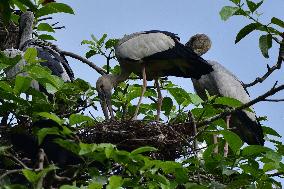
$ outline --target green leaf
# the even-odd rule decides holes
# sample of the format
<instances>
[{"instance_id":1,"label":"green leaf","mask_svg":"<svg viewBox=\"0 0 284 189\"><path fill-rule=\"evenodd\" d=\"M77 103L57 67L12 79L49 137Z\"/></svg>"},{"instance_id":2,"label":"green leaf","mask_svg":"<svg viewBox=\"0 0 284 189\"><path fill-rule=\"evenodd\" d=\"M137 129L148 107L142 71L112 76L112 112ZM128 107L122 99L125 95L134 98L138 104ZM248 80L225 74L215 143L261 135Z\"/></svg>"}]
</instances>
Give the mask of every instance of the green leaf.
<instances>
[{"instance_id":1,"label":"green leaf","mask_svg":"<svg viewBox=\"0 0 284 189\"><path fill-rule=\"evenodd\" d=\"M120 188L123 184L123 180L122 177L114 175L115 176L111 176L109 179L109 183L106 188L109 189L116 189Z\"/></svg>"},{"instance_id":2,"label":"green leaf","mask_svg":"<svg viewBox=\"0 0 284 189\"><path fill-rule=\"evenodd\" d=\"M50 128L46 128L40 129L37 133L38 139L38 143L39 145L43 142L44 138L48 135L60 135L60 132L58 128L57 127L54 127Z\"/></svg>"},{"instance_id":3,"label":"green leaf","mask_svg":"<svg viewBox=\"0 0 284 189\"><path fill-rule=\"evenodd\" d=\"M265 58L269 58L268 50L272 47L272 35L270 34L266 35L264 35L260 36L259 41L259 47L262 53Z\"/></svg>"},{"instance_id":4,"label":"green leaf","mask_svg":"<svg viewBox=\"0 0 284 189\"><path fill-rule=\"evenodd\" d=\"M25 51L24 58L26 62L31 63L37 62L37 50L34 48L29 48Z\"/></svg>"},{"instance_id":5,"label":"green leaf","mask_svg":"<svg viewBox=\"0 0 284 189\"><path fill-rule=\"evenodd\" d=\"M145 147L141 147L136 149L131 152L132 155L135 155L147 152L151 152L159 150L153 147L147 146L143 146Z\"/></svg>"},{"instance_id":6,"label":"green leaf","mask_svg":"<svg viewBox=\"0 0 284 189\"><path fill-rule=\"evenodd\" d=\"M53 36L46 34L42 34L38 36L38 39L47 40L52 40L56 41L56 40Z\"/></svg>"},{"instance_id":7,"label":"green leaf","mask_svg":"<svg viewBox=\"0 0 284 189\"><path fill-rule=\"evenodd\" d=\"M239 8L237 7L228 6L224 6L219 13L220 16L223 21L226 21L227 20L236 13L236 10L237 12Z\"/></svg>"},{"instance_id":8,"label":"green leaf","mask_svg":"<svg viewBox=\"0 0 284 189\"><path fill-rule=\"evenodd\" d=\"M18 95L22 93L27 91L25 90L28 90L30 87L32 79L31 78L18 75L17 74L15 81L14 92L17 96Z\"/></svg>"},{"instance_id":9,"label":"green leaf","mask_svg":"<svg viewBox=\"0 0 284 189\"><path fill-rule=\"evenodd\" d=\"M36 18L37 18L48 15L56 13L61 13L59 12L65 13L74 14L74 13L73 9L69 6L63 3L59 3L51 2L53 3L49 3L41 8L36 12Z\"/></svg>"},{"instance_id":10,"label":"green leaf","mask_svg":"<svg viewBox=\"0 0 284 189\"><path fill-rule=\"evenodd\" d=\"M190 99L190 97L188 93L183 89L178 87L174 87L176 88L169 88L167 89L169 92L174 98L179 105L182 105L186 100Z\"/></svg>"},{"instance_id":11,"label":"green leaf","mask_svg":"<svg viewBox=\"0 0 284 189\"><path fill-rule=\"evenodd\" d=\"M169 97L164 97L162 103L162 105L161 110L164 111L165 111L165 115L168 116L169 116L169 115L171 111L173 106L173 102L171 98Z\"/></svg>"},{"instance_id":12,"label":"green leaf","mask_svg":"<svg viewBox=\"0 0 284 189\"><path fill-rule=\"evenodd\" d=\"M28 7L34 12L37 10L37 7L33 4L31 0L20 0L20 2Z\"/></svg>"},{"instance_id":13,"label":"green leaf","mask_svg":"<svg viewBox=\"0 0 284 189\"><path fill-rule=\"evenodd\" d=\"M63 120L56 115L52 113L45 112L42 112L35 114L38 115L42 117L50 119L54 121L60 125L62 125L64 122L64 120Z\"/></svg>"},{"instance_id":14,"label":"green leaf","mask_svg":"<svg viewBox=\"0 0 284 189\"><path fill-rule=\"evenodd\" d=\"M261 26L261 24L257 23L253 23L249 24L240 30L236 37L235 43L237 43L246 36L250 33L255 30Z\"/></svg>"},{"instance_id":15,"label":"green leaf","mask_svg":"<svg viewBox=\"0 0 284 189\"><path fill-rule=\"evenodd\" d=\"M108 39L110 40L106 41L105 46L106 49L112 48L113 47L117 45L115 44L117 44L119 40L117 39Z\"/></svg>"},{"instance_id":16,"label":"green leaf","mask_svg":"<svg viewBox=\"0 0 284 189\"><path fill-rule=\"evenodd\" d=\"M69 118L69 122L70 126L77 124L83 123L86 122L94 122L94 121L91 117L79 114L72 114Z\"/></svg>"},{"instance_id":17,"label":"green leaf","mask_svg":"<svg viewBox=\"0 0 284 189\"><path fill-rule=\"evenodd\" d=\"M240 2L240 0L229 0L232 2L236 4L239 4Z\"/></svg>"},{"instance_id":18,"label":"green leaf","mask_svg":"<svg viewBox=\"0 0 284 189\"><path fill-rule=\"evenodd\" d=\"M90 50L85 54L86 58L89 58L99 53L95 50L92 49Z\"/></svg>"},{"instance_id":19,"label":"green leaf","mask_svg":"<svg viewBox=\"0 0 284 189\"><path fill-rule=\"evenodd\" d=\"M0 89L1 89L7 92L13 93L14 91L12 87L11 88L11 84L10 86L6 81L0 81Z\"/></svg>"},{"instance_id":20,"label":"green leaf","mask_svg":"<svg viewBox=\"0 0 284 189\"><path fill-rule=\"evenodd\" d=\"M272 23L281 27L284 28L284 22L281 20L275 17L274 16L271 20L271 24Z\"/></svg>"},{"instance_id":21,"label":"green leaf","mask_svg":"<svg viewBox=\"0 0 284 189\"><path fill-rule=\"evenodd\" d=\"M190 98L192 103L196 106L197 106L203 102L205 102L196 94L189 93Z\"/></svg>"},{"instance_id":22,"label":"green leaf","mask_svg":"<svg viewBox=\"0 0 284 189\"><path fill-rule=\"evenodd\" d=\"M40 31L55 32L55 31L52 27L52 26L47 23L41 23L37 26L37 30Z\"/></svg>"},{"instance_id":23,"label":"green leaf","mask_svg":"<svg viewBox=\"0 0 284 189\"><path fill-rule=\"evenodd\" d=\"M26 12L27 10L26 6L23 5L25 4L21 4L23 3L18 0L13 0L14 4L23 12Z\"/></svg>"},{"instance_id":24,"label":"green leaf","mask_svg":"<svg viewBox=\"0 0 284 189\"><path fill-rule=\"evenodd\" d=\"M249 156L259 156L264 153L268 151L270 151L272 150L268 148L263 146L255 145L251 145L246 147L242 150L241 154L243 154L241 155L246 157Z\"/></svg>"},{"instance_id":25,"label":"green leaf","mask_svg":"<svg viewBox=\"0 0 284 189\"><path fill-rule=\"evenodd\" d=\"M243 105L243 103L236 99L228 97L218 97L217 99L216 97L214 104L226 105L227 106L232 107L236 108L234 107L238 107L242 105Z\"/></svg>"},{"instance_id":26,"label":"green leaf","mask_svg":"<svg viewBox=\"0 0 284 189\"><path fill-rule=\"evenodd\" d=\"M98 45L101 46L102 46L102 45L107 37L107 34L103 34L103 35L97 42Z\"/></svg>"},{"instance_id":27,"label":"green leaf","mask_svg":"<svg viewBox=\"0 0 284 189\"><path fill-rule=\"evenodd\" d=\"M96 150L98 146L97 144L92 144L80 143L79 146L80 144L80 148L79 155L84 155L92 152Z\"/></svg>"},{"instance_id":28,"label":"green leaf","mask_svg":"<svg viewBox=\"0 0 284 189\"><path fill-rule=\"evenodd\" d=\"M269 127L263 126L262 125L263 132L266 134L274 136L280 137L282 136L273 129Z\"/></svg>"},{"instance_id":29,"label":"green leaf","mask_svg":"<svg viewBox=\"0 0 284 189\"><path fill-rule=\"evenodd\" d=\"M263 2L263 1L258 2L260 3L254 3L253 1L247 0L246 1L248 6L250 11L251 11L251 13L255 12L255 10L256 10L260 7Z\"/></svg>"},{"instance_id":30,"label":"green leaf","mask_svg":"<svg viewBox=\"0 0 284 189\"><path fill-rule=\"evenodd\" d=\"M228 130L224 130L219 132L221 133L219 134L222 134L224 138L228 143L230 147L234 153L235 154L239 154L240 150L241 146L242 148L243 142L238 135Z\"/></svg>"},{"instance_id":31,"label":"green leaf","mask_svg":"<svg viewBox=\"0 0 284 189\"><path fill-rule=\"evenodd\" d=\"M36 172L33 171L28 169L23 169L22 171L24 176L25 176L28 181L32 183L36 183L38 181L39 177Z\"/></svg>"}]
</instances>

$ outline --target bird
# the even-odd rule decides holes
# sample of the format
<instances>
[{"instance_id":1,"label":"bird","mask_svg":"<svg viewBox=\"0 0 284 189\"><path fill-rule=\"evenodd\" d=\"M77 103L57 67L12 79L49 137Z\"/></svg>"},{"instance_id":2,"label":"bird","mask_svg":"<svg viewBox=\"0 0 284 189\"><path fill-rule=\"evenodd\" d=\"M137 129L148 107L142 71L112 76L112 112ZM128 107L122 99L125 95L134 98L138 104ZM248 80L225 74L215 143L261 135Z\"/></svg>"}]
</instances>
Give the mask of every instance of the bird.
<instances>
[{"instance_id":1,"label":"bird","mask_svg":"<svg viewBox=\"0 0 284 189\"><path fill-rule=\"evenodd\" d=\"M114 116L111 104L111 90L121 82L126 80L132 72L143 78L143 83L142 90L133 118L134 121L137 117L142 98L146 90L147 80L152 80L154 79L157 86L158 94L157 120L159 120L159 113L161 109L161 105L162 101L158 78L165 76L172 76L188 78L194 78L199 79L202 75L207 74L213 71L212 66L205 60L199 56L189 48L185 47L180 41L179 35L167 31L151 30L149 31L145 31L133 33L129 35L125 35L122 39L121 38L115 47L115 54L120 66L122 72L118 75L110 74L101 76L97 81L96 86L100 100L104 115L108 120L108 110L112 119Z\"/></svg>"},{"instance_id":2,"label":"bird","mask_svg":"<svg viewBox=\"0 0 284 189\"><path fill-rule=\"evenodd\" d=\"M246 103L250 101L250 97L243 84L236 76L223 66L217 62L208 60L207 62L212 65L213 71L207 74L202 76L198 79L192 78L193 85L196 92L203 100L207 100L206 89L210 95L222 96L236 99L243 103ZM239 135L241 139L250 145L264 145L264 137L262 128L254 112L250 112L246 110L241 110L237 112L232 114L231 117L228 117L227 123L230 122L230 127L235 133ZM211 45L211 41L209 37L204 34L197 34L191 38L185 45L191 49L200 56L204 54L210 49Z\"/></svg>"},{"instance_id":3,"label":"bird","mask_svg":"<svg viewBox=\"0 0 284 189\"><path fill-rule=\"evenodd\" d=\"M54 45L52 43L37 39L32 38L33 27L34 17L33 13L30 11L23 12L20 17L19 26L19 49L8 49L4 50L4 54L9 57L12 58L19 54L22 58L27 49L31 47L37 49L37 57L42 60L41 65L50 69L53 75L55 75L59 77L66 82L70 82L74 80L74 74L71 68L68 63L67 59L61 54L59 49ZM20 72L22 68L26 63L23 57L14 67L6 71L6 75L10 78L16 76ZM40 90L41 87L33 80L32 85L35 89ZM28 75L25 73L20 73L23 75Z\"/></svg>"}]
</instances>

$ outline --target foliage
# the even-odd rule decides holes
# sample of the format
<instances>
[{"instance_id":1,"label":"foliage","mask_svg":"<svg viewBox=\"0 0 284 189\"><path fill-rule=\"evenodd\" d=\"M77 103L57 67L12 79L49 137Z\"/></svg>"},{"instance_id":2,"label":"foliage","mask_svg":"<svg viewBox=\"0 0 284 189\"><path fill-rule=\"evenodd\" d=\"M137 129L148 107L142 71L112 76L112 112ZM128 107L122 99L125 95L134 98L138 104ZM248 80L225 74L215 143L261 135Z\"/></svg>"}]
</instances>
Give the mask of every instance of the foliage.
<instances>
[{"instance_id":1,"label":"foliage","mask_svg":"<svg viewBox=\"0 0 284 189\"><path fill-rule=\"evenodd\" d=\"M284 152L284 145L276 139L282 136L269 127L263 127L267 140L274 144L275 148L271 148L254 145L246 146L236 134L226 128L224 120L220 119L200 128L200 132L189 141L188 148L178 161L153 159L149 156L160 149L147 146L141 147L132 151L119 150L115 145L106 143L97 144L93 143L84 143L76 136L80 130L96 123L98 119L90 118L86 112L88 107L94 106L98 98L93 87L83 80L78 79L71 83L65 83L59 78L51 74L50 70L39 65L36 49L29 48L22 57L8 58L1 52L0 57L0 92L1 100L0 117L8 119L7 128L11 129L18 141L24 139L28 149L18 149L8 141L1 139L0 156L0 178L1 188L31 188L54 187L64 189L75 188L107 188L111 189L120 188L274 188L281 188L281 183L277 182L274 176L283 176L284 166L282 159ZM242 106L241 102L227 97L217 97L208 95L208 101L203 101L195 94L189 93L166 79L161 79L160 83L164 92L168 94L163 100L163 122L176 123L189 122L188 112L192 112L194 119L199 122L226 111L225 106L230 109ZM236 43L257 29L264 32L259 41L261 52L268 58L268 51L281 33L270 25L284 27L283 21L273 17L268 25L261 24L254 16L260 16L257 12L263 1L257 3L250 1L230 0L235 6L225 6L220 13L222 19L226 20L232 16L239 15L251 19L252 23L241 29L236 38ZM133 115L135 108L133 101L141 94L141 87L130 80L117 86L112 97L112 103L116 111L116 119L125 121ZM87 59L93 56L104 56L107 62L106 69L111 73L119 73L119 66L110 66L110 60L114 59L113 49L118 40L114 39L107 40L107 34L98 39L92 35L92 40L83 40L82 44L88 45L90 49L86 54ZM28 8L32 9L38 19L49 14L60 12L74 13L69 6L59 3L49 3L43 7L42 2L37 0L35 4L28 0L22 1L1 1L0 8L8 8L16 6L23 12ZM146 121L154 121L157 97L156 91L148 87L145 95L149 100L141 106L140 115ZM4 73L23 58L27 61L27 65L23 67L18 75L13 78L8 78ZM27 162L21 159L25 154L25 150L29 152L34 150L51 161L33 156ZM36 26L38 31L54 32L53 27L46 23L40 23ZM47 93L39 92L30 86L35 80L45 89ZM13 20L14 13L9 11L1 13L5 21ZM191 146L193 141L206 143L206 147L198 149ZM218 146L211 141L213 133L218 135ZM226 141L229 146L229 156L224 156L224 148ZM36 124L43 120L48 121L46 126ZM218 154L213 153L216 146L220 149ZM35 167L36 163L43 166ZM52 149L49 154L49 144ZM130 77L137 79L136 75ZM43 153L40 148L45 149Z\"/></svg>"}]
</instances>

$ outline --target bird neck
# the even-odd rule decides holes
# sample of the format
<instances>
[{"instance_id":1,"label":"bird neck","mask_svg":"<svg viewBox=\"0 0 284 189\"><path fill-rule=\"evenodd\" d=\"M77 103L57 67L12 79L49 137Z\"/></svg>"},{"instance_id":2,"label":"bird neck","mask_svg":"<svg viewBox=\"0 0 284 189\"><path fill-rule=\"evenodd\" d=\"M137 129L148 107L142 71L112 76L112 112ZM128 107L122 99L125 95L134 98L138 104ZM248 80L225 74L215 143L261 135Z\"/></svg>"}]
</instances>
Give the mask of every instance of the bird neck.
<instances>
[{"instance_id":1,"label":"bird neck","mask_svg":"<svg viewBox=\"0 0 284 189\"><path fill-rule=\"evenodd\" d=\"M33 13L30 11L28 11L24 13L23 12L20 18L19 29L19 49L22 49L25 42L32 38L33 27L34 17Z\"/></svg>"},{"instance_id":2,"label":"bird neck","mask_svg":"<svg viewBox=\"0 0 284 189\"><path fill-rule=\"evenodd\" d=\"M124 81L128 78L131 73L129 72L121 72L121 73L117 75L115 74L111 74L109 75L110 79L112 82L114 87L115 87L120 83Z\"/></svg>"}]
</instances>

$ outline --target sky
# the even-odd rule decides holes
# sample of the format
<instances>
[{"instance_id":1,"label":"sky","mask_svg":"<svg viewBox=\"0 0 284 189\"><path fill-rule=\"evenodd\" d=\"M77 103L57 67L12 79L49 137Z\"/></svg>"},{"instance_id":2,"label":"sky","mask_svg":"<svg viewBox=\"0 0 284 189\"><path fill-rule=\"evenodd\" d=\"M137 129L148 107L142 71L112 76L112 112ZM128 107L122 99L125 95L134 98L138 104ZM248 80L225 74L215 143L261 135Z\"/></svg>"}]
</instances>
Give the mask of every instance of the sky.
<instances>
[{"instance_id":1,"label":"sky","mask_svg":"<svg viewBox=\"0 0 284 189\"><path fill-rule=\"evenodd\" d=\"M58 41L56 42L60 48L83 56L88 49L80 44L83 39L90 39L91 33L100 38L106 32L110 38L120 38L124 35L140 31L156 29L169 31L178 34L184 44L193 35L199 33L205 33L212 39L212 48L203 57L204 59L217 61L223 65L237 76L243 83L249 83L266 72L266 64L273 65L277 62L278 47L275 43L270 52L270 58L266 59L262 56L258 47L258 40L260 33L256 32L250 35L237 44L234 43L238 31L251 22L247 19L242 17L234 17L225 22L220 19L219 12L224 5L231 5L230 0L180 0L176 1L170 0L94 0L73 1L62 0L58 1L69 5L74 9L75 15L62 14L54 16L54 19L64 25L67 28L56 32L55 36ZM277 103L267 102L262 102L253 106L258 116L268 116L268 121L262 124L273 128L284 136L284 102ZM284 20L283 10L284 4L283 0L274 0L272 1L265 1L259 11L262 15L259 21L266 23L274 16ZM74 59L68 58L69 62L75 73L76 77L81 78L89 82L94 86L99 74L88 66ZM252 99L264 93L272 87L274 83L278 80L280 85L283 81L284 69L276 72L267 80L263 83L248 89ZM193 87L190 79L171 78L173 82L179 85L188 91L193 92ZM104 59L98 57L89 59L97 65L101 66L106 63ZM284 91L274 96L276 98L284 98Z\"/></svg>"}]
</instances>

